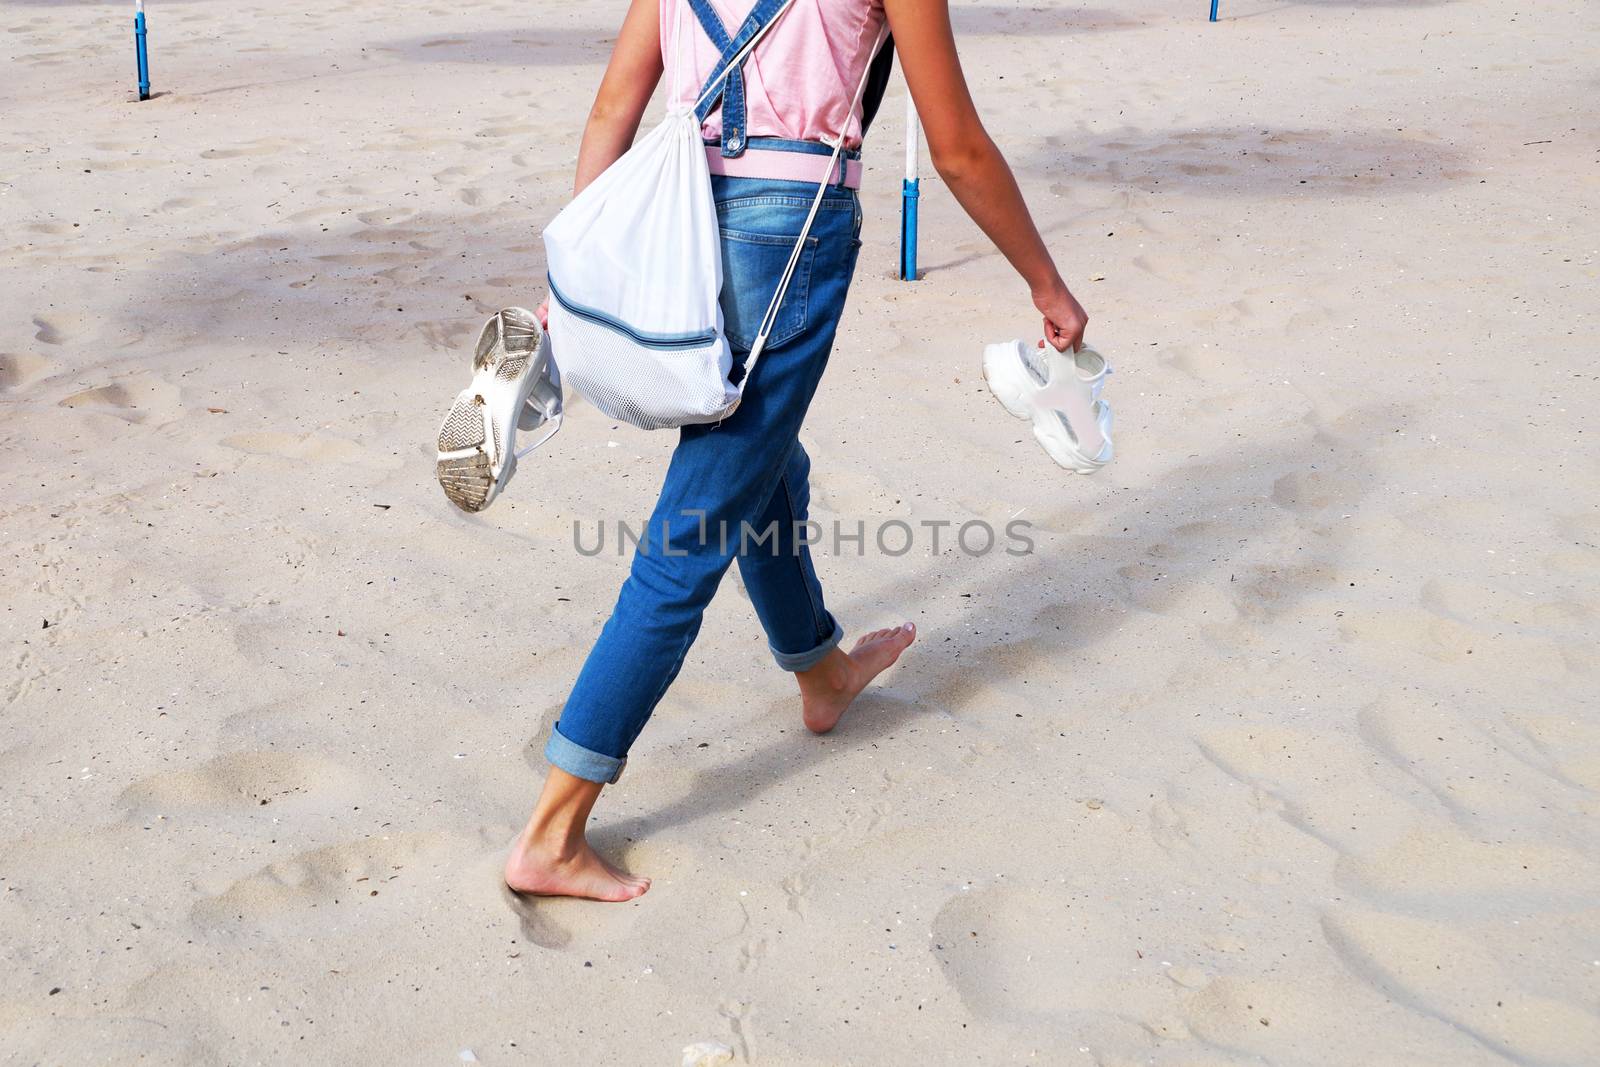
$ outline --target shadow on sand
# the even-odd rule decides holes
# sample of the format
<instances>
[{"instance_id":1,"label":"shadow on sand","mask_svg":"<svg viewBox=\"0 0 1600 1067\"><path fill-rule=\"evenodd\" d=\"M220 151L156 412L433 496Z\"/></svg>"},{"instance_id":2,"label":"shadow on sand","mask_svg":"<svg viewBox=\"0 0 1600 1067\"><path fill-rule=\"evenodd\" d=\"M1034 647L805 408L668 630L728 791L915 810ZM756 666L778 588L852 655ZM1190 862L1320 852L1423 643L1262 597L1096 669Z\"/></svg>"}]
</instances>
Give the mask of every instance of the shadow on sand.
<instances>
[{"instance_id":1,"label":"shadow on sand","mask_svg":"<svg viewBox=\"0 0 1600 1067\"><path fill-rule=\"evenodd\" d=\"M597 26L591 27L559 27L527 28L515 31L475 31L402 39L372 46L372 51L416 62L489 64L511 66L583 66L605 63L616 38L616 26Z\"/></svg>"},{"instance_id":2,"label":"shadow on sand","mask_svg":"<svg viewBox=\"0 0 1600 1067\"><path fill-rule=\"evenodd\" d=\"M952 26L957 36L1012 35L1034 39L1069 36L1089 32L1103 32L1137 28L1150 23L1107 9L1070 9L982 4L966 5L952 5L950 12Z\"/></svg>"},{"instance_id":3,"label":"shadow on sand","mask_svg":"<svg viewBox=\"0 0 1600 1067\"><path fill-rule=\"evenodd\" d=\"M1183 466L1126 501L1121 511L1106 516L1099 529L1119 532L1084 538L1060 537L1033 556L982 556L961 579L962 588L980 590L968 613L989 620L1009 610L1022 612L1003 627L1016 637L998 636L952 622L913 645L891 689L865 695L826 742L796 730L732 761L699 772L681 798L655 811L595 828L594 840L608 855L625 855L631 841L744 808L787 779L812 775L837 759L833 745L881 747L899 731L931 716L960 719L993 684L974 664L1002 660L1006 679L1021 679L1079 655L1140 614L1164 614L1198 586L1217 586L1236 604L1238 621L1245 626L1281 615L1308 593L1335 586L1344 552L1336 517L1371 489L1370 469L1356 444L1377 428L1405 425L1406 413L1389 407L1307 416L1303 434L1228 453L1227 458ZM919 572L887 588L839 602L842 617L877 617L886 605L914 604L926 595L930 576ZM1102 591L1092 597L1051 603L1039 594L1056 578L1068 556L1073 576L1061 585ZM1282 560L1264 560L1249 551L1250 544L1267 537L1295 546Z\"/></svg>"},{"instance_id":4,"label":"shadow on sand","mask_svg":"<svg viewBox=\"0 0 1600 1067\"><path fill-rule=\"evenodd\" d=\"M1064 186L1085 181L1123 184L1148 192L1172 191L1205 196L1324 198L1328 196L1372 195L1412 191L1463 181L1476 176L1465 153L1453 146L1396 131L1351 131L1219 126L1182 131L1123 129L1089 139L1050 136L1038 147L1013 154L1012 163L1021 174L1060 181Z\"/></svg>"}]
</instances>

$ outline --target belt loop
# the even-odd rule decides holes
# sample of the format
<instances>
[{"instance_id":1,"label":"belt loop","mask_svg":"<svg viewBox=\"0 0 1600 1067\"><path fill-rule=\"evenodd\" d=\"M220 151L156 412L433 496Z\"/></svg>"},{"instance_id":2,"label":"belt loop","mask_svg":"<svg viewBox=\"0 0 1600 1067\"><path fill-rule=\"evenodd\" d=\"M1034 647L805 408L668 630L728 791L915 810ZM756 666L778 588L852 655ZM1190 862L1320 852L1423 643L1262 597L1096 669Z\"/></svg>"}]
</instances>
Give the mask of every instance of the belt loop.
<instances>
[{"instance_id":1,"label":"belt loop","mask_svg":"<svg viewBox=\"0 0 1600 1067\"><path fill-rule=\"evenodd\" d=\"M822 135L819 139L821 143L829 147L838 149L836 157L839 169L836 177L830 172L826 184L844 186L847 178L847 161L845 152L842 146L842 134L837 137Z\"/></svg>"}]
</instances>

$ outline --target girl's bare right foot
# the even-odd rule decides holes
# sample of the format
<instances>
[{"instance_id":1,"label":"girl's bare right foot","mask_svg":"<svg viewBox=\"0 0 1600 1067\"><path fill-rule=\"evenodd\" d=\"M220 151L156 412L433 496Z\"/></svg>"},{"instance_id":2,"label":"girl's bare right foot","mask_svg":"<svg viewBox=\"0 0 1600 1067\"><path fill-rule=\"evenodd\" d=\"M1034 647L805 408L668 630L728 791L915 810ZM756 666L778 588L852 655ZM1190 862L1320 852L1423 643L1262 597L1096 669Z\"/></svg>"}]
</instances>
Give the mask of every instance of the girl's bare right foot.
<instances>
[{"instance_id":1,"label":"girl's bare right foot","mask_svg":"<svg viewBox=\"0 0 1600 1067\"><path fill-rule=\"evenodd\" d=\"M816 667L795 674L801 690L803 720L807 728L818 734L825 733L834 727L852 702L875 677L894 663L915 638L915 626L907 622L899 627L874 631L861 637L848 654L836 648Z\"/></svg>"}]
</instances>

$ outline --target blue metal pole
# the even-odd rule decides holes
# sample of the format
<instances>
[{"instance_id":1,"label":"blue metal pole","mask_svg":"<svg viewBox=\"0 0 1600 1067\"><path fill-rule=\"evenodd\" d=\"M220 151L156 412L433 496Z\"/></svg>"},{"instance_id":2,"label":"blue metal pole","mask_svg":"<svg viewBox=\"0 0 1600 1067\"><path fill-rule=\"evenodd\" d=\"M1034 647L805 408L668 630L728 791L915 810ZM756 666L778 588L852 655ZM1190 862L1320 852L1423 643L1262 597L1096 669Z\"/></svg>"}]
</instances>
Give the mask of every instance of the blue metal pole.
<instances>
[{"instance_id":1,"label":"blue metal pole","mask_svg":"<svg viewBox=\"0 0 1600 1067\"><path fill-rule=\"evenodd\" d=\"M1211 0L1210 9L1209 22L1217 22L1218 8L1219 0Z\"/></svg>"},{"instance_id":2,"label":"blue metal pole","mask_svg":"<svg viewBox=\"0 0 1600 1067\"><path fill-rule=\"evenodd\" d=\"M908 90L905 103L906 126L905 133L905 170L902 188L902 216L900 269L899 276L902 280L913 281L917 279L917 214L919 190L920 142L920 121Z\"/></svg>"},{"instance_id":3,"label":"blue metal pole","mask_svg":"<svg viewBox=\"0 0 1600 1067\"><path fill-rule=\"evenodd\" d=\"M136 0L135 33L139 99L142 101L150 98L150 84L147 49L147 28L143 0Z\"/></svg>"},{"instance_id":4,"label":"blue metal pole","mask_svg":"<svg viewBox=\"0 0 1600 1067\"><path fill-rule=\"evenodd\" d=\"M902 190L903 201L901 245L901 260L900 279L905 280L917 280L917 219L920 179L904 179Z\"/></svg>"}]
</instances>

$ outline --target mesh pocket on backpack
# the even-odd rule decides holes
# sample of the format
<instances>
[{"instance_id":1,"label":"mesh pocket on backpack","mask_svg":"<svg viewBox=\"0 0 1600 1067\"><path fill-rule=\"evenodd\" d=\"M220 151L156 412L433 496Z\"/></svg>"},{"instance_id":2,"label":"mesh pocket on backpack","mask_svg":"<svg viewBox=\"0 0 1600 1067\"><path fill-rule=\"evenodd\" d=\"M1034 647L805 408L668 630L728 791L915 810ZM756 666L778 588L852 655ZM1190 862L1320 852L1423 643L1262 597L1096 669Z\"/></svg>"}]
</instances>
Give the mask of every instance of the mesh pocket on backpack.
<instances>
[{"instance_id":1,"label":"mesh pocket on backpack","mask_svg":"<svg viewBox=\"0 0 1600 1067\"><path fill-rule=\"evenodd\" d=\"M720 336L701 346L689 348L647 345L620 331L572 312L555 299L549 307L549 328L553 357L565 384L576 389L606 415L648 430L717 421L728 413L738 400L738 391L728 383L723 369L726 345Z\"/></svg>"}]
</instances>

